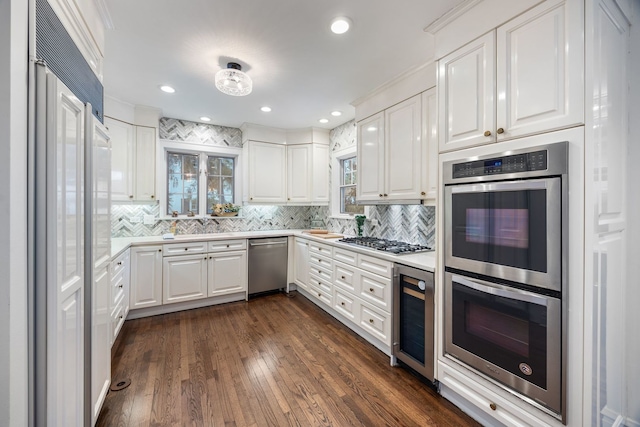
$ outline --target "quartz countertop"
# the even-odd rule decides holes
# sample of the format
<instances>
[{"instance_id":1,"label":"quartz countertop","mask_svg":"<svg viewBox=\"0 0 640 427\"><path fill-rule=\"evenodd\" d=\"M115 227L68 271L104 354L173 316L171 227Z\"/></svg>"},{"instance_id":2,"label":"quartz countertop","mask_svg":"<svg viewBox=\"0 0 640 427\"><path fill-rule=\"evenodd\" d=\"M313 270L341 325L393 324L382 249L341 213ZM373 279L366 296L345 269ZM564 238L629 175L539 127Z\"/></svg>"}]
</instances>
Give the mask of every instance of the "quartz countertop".
<instances>
[{"instance_id":1,"label":"quartz countertop","mask_svg":"<svg viewBox=\"0 0 640 427\"><path fill-rule=\"evenodd\" d=\"M339 238L331 239L322 238L306 233L302 230L267 230L265 231L235 232L202 234L176 235L174 239L164 239L160 236L117 238L112 238L111 253L113 259L130 247L174 243L234 239L241 239L286 236L300 237L329 245L372 256L395 263L429 271L435 273L436 251L397 255L377 250L340 242Z\"/></svg>"}]
</instances>

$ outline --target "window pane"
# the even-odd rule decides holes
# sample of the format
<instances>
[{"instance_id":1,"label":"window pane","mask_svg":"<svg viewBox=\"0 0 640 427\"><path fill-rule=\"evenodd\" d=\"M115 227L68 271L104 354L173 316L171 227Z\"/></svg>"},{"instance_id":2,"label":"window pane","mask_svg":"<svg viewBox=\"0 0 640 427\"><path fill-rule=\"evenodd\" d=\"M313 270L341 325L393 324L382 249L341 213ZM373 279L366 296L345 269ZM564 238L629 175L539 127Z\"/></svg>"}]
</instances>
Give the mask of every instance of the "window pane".
<instances>
[{"instance_id":1,"label":"window pane","mask_svg":"<svg viewBox=\"0 0 640 427\"><path fill-rule=\"evenodd\" d=\"M176 210L179 214L185 214L190 211L194 212L198 212L198 155L175 153L168 153L167 158L167 215Z\"/></svg>"},{"instance_id":2,"label":"window pane","mask_svg":"<svg viewBox=\"0 0 640 427\"><path fill-rule=\"evenodd\" d=\"M352 174L350 173L344 175L344 180L343 184L346 185L350 185L354 184L352 181Z\"/></svg>"},{"instance_id":3,"label":"window pane","mask_svg":"<svg viewBox=\"0 0 640 427\"><path fill-rule=\"evenodd\" d=\"M356 214L364 214L364 206L356 205L356 186L346 186L341 188L341 213Z\"/></svg>"},{"instance_id":4,"label":"window pane","mask_svg":"<svg viewBox=\"0 0 640 427\"><path fill-rule=\"evenodd\" d=\"M219 167L219 158L215 157L208 157L208 175L218 175L220 174Z\"/></svg>"},{"instance_id":5,"label":"window pane","mask_svg":"<svg viewBox=\"0 0 640 427\"><path fill-rule=\"evenodd\" d=\"M234 159L225 157L209 156L207 160L209 166L207 180L207 213L212 213L214 204L234 203ZM215 168L211 166L215 164Z\"/></svg>"},{"instance_id":6,"label":"window pane","mask_svg":"<svg viewBox=\"0 0 640 427\"><path fill-rule=\"evenodd\" d=\"M221 167L221 175L224 176L233 176L233 166L234 160L230 158L222 158L220 159Z\"/></svg>"}]
</instances>

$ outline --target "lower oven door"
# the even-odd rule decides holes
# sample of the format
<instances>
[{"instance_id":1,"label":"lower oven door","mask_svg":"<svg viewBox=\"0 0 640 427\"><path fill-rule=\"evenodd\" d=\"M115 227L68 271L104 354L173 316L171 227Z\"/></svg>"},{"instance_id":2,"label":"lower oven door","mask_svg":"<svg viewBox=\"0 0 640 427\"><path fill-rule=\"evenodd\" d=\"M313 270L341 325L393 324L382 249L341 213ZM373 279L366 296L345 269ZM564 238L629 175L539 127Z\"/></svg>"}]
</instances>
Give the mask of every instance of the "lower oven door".
<instances>
[{"instance_id":1,"label":"lower oven door","mask_svg":"<svg viewBox=\"0 0 640 427\"><path fill-rule=\"evenodd\" d=\"M561 303L559 299L497 284L469 278L447 272L445 276L445 353L463 362L558 414L562 413L563 406L562 385L562 346Z\"/></svg>"}]
</instances>

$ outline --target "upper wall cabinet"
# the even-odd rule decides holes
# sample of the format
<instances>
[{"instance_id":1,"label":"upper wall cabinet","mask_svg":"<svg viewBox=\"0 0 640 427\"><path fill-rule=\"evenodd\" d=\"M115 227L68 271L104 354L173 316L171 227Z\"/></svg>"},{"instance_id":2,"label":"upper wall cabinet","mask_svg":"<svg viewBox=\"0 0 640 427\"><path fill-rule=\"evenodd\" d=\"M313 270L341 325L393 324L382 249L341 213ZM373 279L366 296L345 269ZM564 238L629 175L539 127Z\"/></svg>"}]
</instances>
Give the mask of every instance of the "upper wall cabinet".
<instances>
[{"instance_id":1,"label":"upper wall cabinet","mask_svg":"<svg viewBox=\"0 0 640 427\"><path fill-rule=\"evenodd\" d=\"M156 201L155 186L155 163L156 137L155 128L141 126L137 126L107 117L105 117L105 124L109 130L112 144L112 201Z\"/></svg>"},{"instance_id":2,"label":"upper wall cabinet","mask_svg":"<svg viewBox=\"0 0 640 427\"><path fill-rule=\"evenodd\" d=\"M543 3L441 59L438 66L439 149L443 152L560 129L583 123L584 94L582 20L582 13L571 9L579 3L556 0Z\"/></svg>"},{"instance_id":3,"label":"upper wall cabinet","mask_svg":"<svg viewBox=\"0 0 640 427\"><path fill-rule=\"evenodd\" d=\"M247 185L245 193L247 203L306 205L328 204L329 196L329 163L328 132L314 128L294 131L287 131L244 124L243 129L244 148L248 164L245 174Z\"/></svg>"}]
</instances>

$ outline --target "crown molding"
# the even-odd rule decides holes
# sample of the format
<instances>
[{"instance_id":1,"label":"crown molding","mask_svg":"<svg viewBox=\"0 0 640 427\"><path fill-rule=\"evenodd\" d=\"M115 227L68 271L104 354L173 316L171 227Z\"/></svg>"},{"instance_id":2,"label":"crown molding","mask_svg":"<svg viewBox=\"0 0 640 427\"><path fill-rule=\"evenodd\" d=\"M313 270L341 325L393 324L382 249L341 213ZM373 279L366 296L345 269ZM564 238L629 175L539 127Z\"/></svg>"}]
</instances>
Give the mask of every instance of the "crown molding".
<instances>
[{"instance_id":1,"label":"crown molding","mask_svg":"<svg viewBox=\"0 0 640 427\"><path fill-rule=\"evenodd\" d=\"M475 6L483 0L467 0L447 12L438 18L426 27L424 28L424 32L434 34L449 24Z\"/></svg>"}]
</instances>

